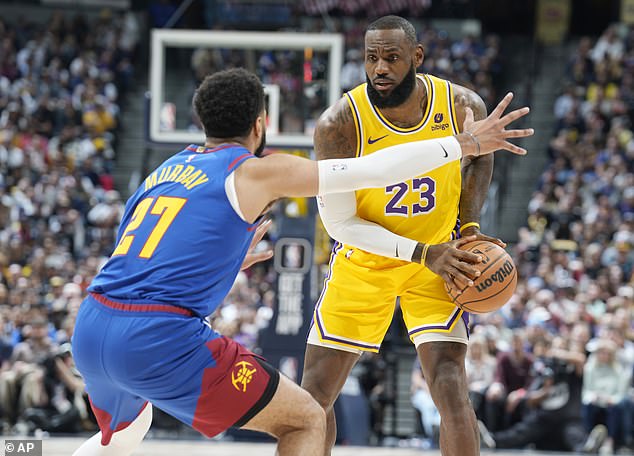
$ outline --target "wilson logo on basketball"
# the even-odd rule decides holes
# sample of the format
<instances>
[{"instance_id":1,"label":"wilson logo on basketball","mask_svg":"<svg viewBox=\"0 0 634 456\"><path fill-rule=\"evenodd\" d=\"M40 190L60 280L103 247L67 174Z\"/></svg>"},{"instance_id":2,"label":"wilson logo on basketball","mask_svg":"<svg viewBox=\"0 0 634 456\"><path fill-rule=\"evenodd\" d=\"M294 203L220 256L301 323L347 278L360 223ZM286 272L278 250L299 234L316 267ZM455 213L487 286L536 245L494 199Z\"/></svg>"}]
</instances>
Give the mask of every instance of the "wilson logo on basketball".
<instances>
[{"instance_id":1,"label":"wilson logo on basketball","mask_svg":"<svg viewBox=\"0 0 634 456\"><path fill-rule=\"evenodd\" d=\"M242 361L235 364L234 369L231 374L231 378L233 386L239 391L246 392L248 383L252 382L253 376L257 371L250 362Z\"/></svg>"},{"instance_id":2,"label":"wilson logo on basketball","mask_svg":"<svg viewBox=\"0 0 634 456\"><path fill-rule=\"evenodd\" d=\"M488 288L495 282L501 283L504 282L507 277L511 276L514 270L514 266L512 262L507 260L499 269L490 275L487 279L476 285L476 288L480 293Z\"/></svg>"}]
</instances>

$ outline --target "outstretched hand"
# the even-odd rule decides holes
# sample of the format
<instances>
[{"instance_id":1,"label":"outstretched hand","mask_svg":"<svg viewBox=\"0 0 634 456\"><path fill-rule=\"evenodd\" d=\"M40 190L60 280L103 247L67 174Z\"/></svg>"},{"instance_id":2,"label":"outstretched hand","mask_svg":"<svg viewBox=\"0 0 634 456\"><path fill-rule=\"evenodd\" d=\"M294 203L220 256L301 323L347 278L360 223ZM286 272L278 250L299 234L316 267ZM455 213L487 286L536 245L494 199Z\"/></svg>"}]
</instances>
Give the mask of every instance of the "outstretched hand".
<instances>
[{"instance_id":1,"label":"outstretched hand","mask_svg":"<svg viewBox=\"0 0 634 456\"><path fill-rule=\"evenodd\" d=\"M244 270L247 269L254 264L260 262L270 259L273 255L273 250L268 250L261 252L256 252L254 251L257 245L261 240L271 225L271 220L269 219L259 224L253 237L246 255L241 266L240 270Z\"/></svg>"},{"instance_id":2,"label":"outstretched hand","mask_svg":"<svg viewBox=\"0 0 634 456\"><path fill-rule=\"evenodd\" d=\"M533 135L535 131L531 128L507 130L505 128L510 123L528 114L530 109L526 107L515 110L503 116L502 115L513 99L513 93L509 92L496 107L486 119L474 121L473 111L467 107L465 120L463 126L463 133L456 136L461 145L464 156L478 156L488 154L503 149L519 155L524 155L528 152L523 148L511 143L506 139L527 137Z\"/></svg>"}]
</instances>

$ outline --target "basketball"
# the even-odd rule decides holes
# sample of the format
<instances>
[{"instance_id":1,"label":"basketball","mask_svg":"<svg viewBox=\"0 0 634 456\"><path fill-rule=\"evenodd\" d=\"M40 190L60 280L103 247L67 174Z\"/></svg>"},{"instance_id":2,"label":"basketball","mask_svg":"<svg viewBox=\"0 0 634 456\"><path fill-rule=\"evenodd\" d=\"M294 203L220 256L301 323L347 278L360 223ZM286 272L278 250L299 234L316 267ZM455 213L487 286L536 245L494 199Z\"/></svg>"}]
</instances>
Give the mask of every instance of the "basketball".
<instances>
[{"instance_id":1,"label":"basketball","mask_svg":"<svg viewBox=\"0 0 634 456\"><path fill-rule=\"evenodd\" d=\"M517 271L511 256L501 247L491 242L479 240L467 243L460 247L462 249L482 256L483 261L474 265L481 272L480 276L474 279L474 286L460 289L445 283L445 287L452 301L463 310L473 313L486 313L494 311L503 306L511 297L515 290L517 282Z\"/></svg>"}]
</instances>

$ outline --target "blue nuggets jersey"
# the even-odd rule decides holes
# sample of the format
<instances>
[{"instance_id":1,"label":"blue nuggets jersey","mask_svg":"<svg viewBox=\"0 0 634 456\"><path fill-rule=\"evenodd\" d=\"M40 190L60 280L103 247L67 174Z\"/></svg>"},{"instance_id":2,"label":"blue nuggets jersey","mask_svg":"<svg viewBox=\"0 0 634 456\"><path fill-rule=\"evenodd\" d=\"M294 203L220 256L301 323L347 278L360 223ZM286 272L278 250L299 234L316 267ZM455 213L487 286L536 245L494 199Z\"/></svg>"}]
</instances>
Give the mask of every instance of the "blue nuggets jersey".
<instances>
[{"instance_id":1,"label":"blue nuggets jersey","mask_svg":"<svg viewBox=\"0 0 634 456\"><path fill-rule=\"evenodd\" d=\"M244 147L234 144L226 144L215 148L191 146L168 159L147 177L142 185L127 202L117 237L116 247L111 257L89 287L89 291L104 295L108 298L127 303L167 303L184 307L203 317L213 312L231 288L253 237L255 226L242 220L232 208L225 191L225 180L242 162L254 156Z\"/></svg>"}]
</instances>

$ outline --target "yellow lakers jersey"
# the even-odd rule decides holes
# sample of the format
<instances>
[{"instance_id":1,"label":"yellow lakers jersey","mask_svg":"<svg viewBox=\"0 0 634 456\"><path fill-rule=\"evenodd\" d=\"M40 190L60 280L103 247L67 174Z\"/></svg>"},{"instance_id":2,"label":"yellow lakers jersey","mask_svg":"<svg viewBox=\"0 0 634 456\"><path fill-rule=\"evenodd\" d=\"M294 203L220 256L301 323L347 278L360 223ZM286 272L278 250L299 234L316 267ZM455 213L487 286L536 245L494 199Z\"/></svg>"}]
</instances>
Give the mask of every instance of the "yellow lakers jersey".
<instances>
[{"instance_id":1,"label":"yellow lakers jersey","mask_svg":"<svg viewBox=\"0 0 634 456\"><path fill-rule=\"evenodd\" d=\"M450 240L457 221L461 188L461 167L459 161L453 161L443 166L411 180L382 188L356 190L357 214L360 218L376 223L397 234L425 243L437 244ZM426 111L418 124L410 128L401 128L390 123L370 101L366 90L367 84L359 85L345 95L353 113L357 134L357 156L368 155L386 147L406 142L417 141L454 135L459 132L456 120L452 86L450 82L427 74L417 74L418 78L426 87L428 101ZM388 267L402 265L402 261L371 254L345 245L343 251L354 257L354 261L369 267Z\"/></svg>"}]
</instances>

